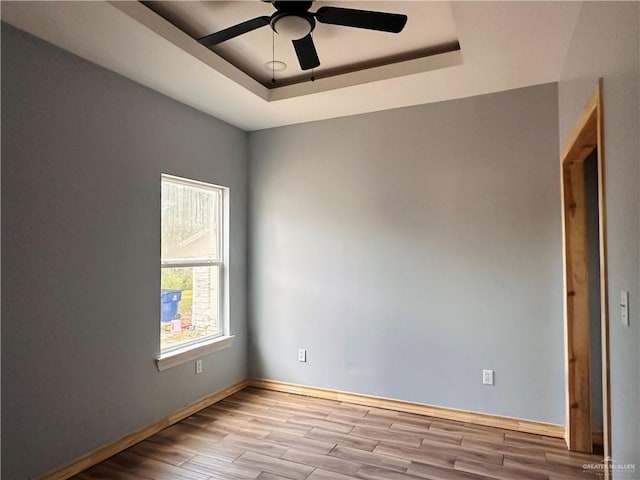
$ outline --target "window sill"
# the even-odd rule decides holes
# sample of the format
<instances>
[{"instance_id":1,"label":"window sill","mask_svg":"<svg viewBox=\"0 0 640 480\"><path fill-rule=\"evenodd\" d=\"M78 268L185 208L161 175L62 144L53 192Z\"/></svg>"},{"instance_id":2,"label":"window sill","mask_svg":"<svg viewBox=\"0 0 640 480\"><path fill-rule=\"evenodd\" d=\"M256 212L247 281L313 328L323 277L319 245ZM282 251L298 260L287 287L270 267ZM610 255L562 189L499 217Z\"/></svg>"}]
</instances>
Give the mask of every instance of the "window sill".
<instances>
[{"instance_id":1,"label":"window sill","mask_svg":"<svg viewBox=\"0 0 640 480\"><path fill-rule=\"evenodd\" d=\"M157 367L160 372L174 367L197 359L223 349L229 348L232 344L233 340L236 336L230 335L216 338L208 341L169 352L160 356L156 361Z\"/></svg>"}]
</instances>

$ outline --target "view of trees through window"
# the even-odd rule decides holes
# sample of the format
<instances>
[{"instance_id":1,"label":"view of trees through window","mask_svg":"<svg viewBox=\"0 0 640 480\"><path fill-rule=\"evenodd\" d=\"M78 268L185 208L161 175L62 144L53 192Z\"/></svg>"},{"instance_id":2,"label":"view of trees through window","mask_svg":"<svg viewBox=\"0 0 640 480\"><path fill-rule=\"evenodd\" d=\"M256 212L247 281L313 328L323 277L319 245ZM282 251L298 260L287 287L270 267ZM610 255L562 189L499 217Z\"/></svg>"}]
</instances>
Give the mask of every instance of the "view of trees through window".
<instances>
[{"instance_id":1,"label":"view of trees through window","mask_svg":"<svg viewBox=\"0 0 640 480\"><path fill-rule=\"evenodd\" d=\"M222 333L219 319L221 256L220 228L222 192L219 188L164 175L162 183L161 250L161 350L171 349Z\"/></svg>"},{"instance_id":2,"label":"view of trees through window","mask_svg":"<svg viewBox=\"0 0 640 480\"><path fill-rule=\"evenodd\" d=\"M172 183L164 179L162 186L162 222L161 255L162 259L198 259L219 260L218 229L219 192L208 189Z\"/></svg>"}]
</instances>

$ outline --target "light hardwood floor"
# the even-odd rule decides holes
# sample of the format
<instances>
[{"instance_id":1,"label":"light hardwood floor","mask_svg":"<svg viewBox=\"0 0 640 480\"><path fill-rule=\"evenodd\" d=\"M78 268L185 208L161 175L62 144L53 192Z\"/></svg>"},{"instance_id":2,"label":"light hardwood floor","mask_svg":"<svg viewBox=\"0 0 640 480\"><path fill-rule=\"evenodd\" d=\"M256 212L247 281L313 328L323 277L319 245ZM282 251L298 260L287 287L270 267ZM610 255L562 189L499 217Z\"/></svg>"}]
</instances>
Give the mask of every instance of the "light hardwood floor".
<instances>
[{"instance_id":1,"label":"light hardwood floor","mask_svg":"<svg viewBox=\"0 0 640 480\"><path fill-rule=\"evenodd\" d=\"M583 465L602 462L601 456L567 452L563 440L340 402L252 388L247 388L74 477L78 480L106 479L111 480L318 480L408 480L431 479L454 480L520 479L535 480L600 479L596 475L584 472Z\"/></svg>"}]
</instances>

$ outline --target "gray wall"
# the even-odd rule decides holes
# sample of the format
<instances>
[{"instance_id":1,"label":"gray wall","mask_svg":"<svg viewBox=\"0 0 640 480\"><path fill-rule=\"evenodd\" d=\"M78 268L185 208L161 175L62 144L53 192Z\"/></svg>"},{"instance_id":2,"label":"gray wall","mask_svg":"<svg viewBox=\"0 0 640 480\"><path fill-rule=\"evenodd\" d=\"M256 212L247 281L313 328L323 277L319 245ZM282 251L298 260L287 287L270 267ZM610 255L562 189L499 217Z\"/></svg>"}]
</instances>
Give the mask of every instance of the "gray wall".
<instances>
[{"instance_id":1,"label":"gray wall","mask_svg":"<svg viewBox=\"0 0 640 480\"><path fill-rule=\"evenodd\" d=\"M613 459L618 462L633 463L640 469L640 302L639 218L640 190L640 152L639 148L640 70L640 2L584 2L559 85L559 111L560 143L564 144L587 99L597 84L599 78L603 78L605 188L607 203L607 248L610 318L610 357L612 433ZM630 291L630 327L623 326L620 320L620 290Z\"/></svg>"},{"instance_id":2,"label":"gray wall","mask_svg":"<svg viewBox=\"0 0 640 480\"><path fill-rule=\"evenodd\" d=\"M250 255L250 371L253 376L555 423L564 424L564 374L561 236L558 152L557 86L552 84L478 97L250 133ZM482 368L495 369L495 387L481 385ZM308 364L297 363L297 348L308 348Z\"/></svg>"},{"instance_id":3,"label":"gray wall","mask_svg":"<svg viewBox=\"0 0 640 480\"><path fill-rule=\"evenodd\" d=\"M23 479L47 471L148 424L193 401L246 377L246 228L247 134L3 24L2 29L2 296L2 479ZM231 326L237 337L234 347L204 358L204 373L196 377L191 363L160 373L153 362L159 351L160 174L165 172L231 187Z\"/></svg>"}]
</instances>

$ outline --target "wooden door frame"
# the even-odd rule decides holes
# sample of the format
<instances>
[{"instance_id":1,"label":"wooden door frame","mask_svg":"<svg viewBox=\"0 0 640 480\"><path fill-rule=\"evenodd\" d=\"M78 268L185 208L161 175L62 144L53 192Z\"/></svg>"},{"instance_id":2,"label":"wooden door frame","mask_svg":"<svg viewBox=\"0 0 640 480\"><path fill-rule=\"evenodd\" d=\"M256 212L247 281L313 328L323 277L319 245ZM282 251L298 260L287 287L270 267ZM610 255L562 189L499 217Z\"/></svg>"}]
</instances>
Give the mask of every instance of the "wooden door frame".
<instances>
[{"instance_id":1,"label":"wooden door frame","mask_svg":"<svg viewBox=\"0 0 640 480\"><path fill-rule=\"evenodd\" d=\"M602 362L603 428L604 458L611 456L610 415L608 301L606 246L606 227L603 127L602 87L601 80L587 102L561 153L561 169L564 287L566 398L567 419L565 439L570 450L591 452L593 443L591 423L590 354L589 322L584 320L589 314L588 303L589 299L584 182L584 160L597 148L597 164L598 186L600 279ZM582 321L576 321L581 314Z\"/></svg>"}]
</instances>

